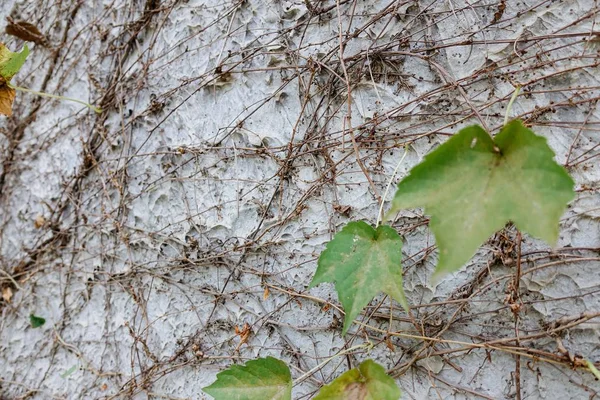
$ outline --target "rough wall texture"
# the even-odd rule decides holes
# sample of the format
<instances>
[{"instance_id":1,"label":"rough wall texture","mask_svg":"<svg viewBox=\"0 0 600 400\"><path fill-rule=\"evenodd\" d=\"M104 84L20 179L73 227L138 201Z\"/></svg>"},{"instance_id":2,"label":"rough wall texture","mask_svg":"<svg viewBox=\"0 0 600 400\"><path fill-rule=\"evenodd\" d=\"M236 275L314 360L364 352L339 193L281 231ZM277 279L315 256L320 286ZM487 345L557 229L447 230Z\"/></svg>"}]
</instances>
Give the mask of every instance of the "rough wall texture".
<instances>
[{"instance_id":1,"label":"rough wall texture","mask_svg":"<svg viewBox=\"0 0 600 400\"><path fill-rule=\"evenodd\" d=\"M100 104L105 111L99 116L78 104L18 93L13 117L0 119L0 287L0 397L8 399L203 398L202 390L226 365L269 354L289 362L295 379L341 349L371 340L374 350L337 358L294 387L294 399L309 399L321 385L369 356L387 367L398 380L406 399L572 399L593 398L600 386L589 372L577 367L583 358L600 362L599 316L600 310L600 189L599 35L598 0L467 1L257 0L224 1L176 0L87 1L6 0L0 10L1 25L7 16L36 24L48 40L46 45L34 45L26 67L13 79L15 84ZM344 338L340 336L342 316L332 284L306 291L323 246L349 219L375 222L382 194L400 158L407 152L395 181L460 127L480 122L496 133L502 124L506 106L517 84L524 88L512 111L545 137L577 182L577 195L561 223L561 237L556 250L526 235L519 248L517 231L509 226L490 240L464 269L433 286L429 280L436 258L433 238L421 210L403 211L392 223L404 238L405 285L412 307L412 318L384 296L375 299ZM31 313L47 318L44 327L31 329L28 318ZM12 50L23 44L18 38L0 35ZM515 288L515 263L522 260L522 278ZM244 344L237 332L245 327L251 331ZM403 333L432 339L408 338Z\"/></svg>"}]
</instances>

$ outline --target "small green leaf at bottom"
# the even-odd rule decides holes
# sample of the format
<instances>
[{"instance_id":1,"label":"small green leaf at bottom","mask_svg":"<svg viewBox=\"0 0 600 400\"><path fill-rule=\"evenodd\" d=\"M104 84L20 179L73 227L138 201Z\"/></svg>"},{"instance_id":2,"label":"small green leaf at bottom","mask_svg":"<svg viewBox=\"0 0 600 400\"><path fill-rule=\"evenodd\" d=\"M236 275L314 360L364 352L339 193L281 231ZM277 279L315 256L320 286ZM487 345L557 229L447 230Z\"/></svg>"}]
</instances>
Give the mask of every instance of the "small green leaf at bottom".
<instances>
[{"instance_id":1,"label":"small green leaf at bottom","mask_svg":"<svg viewBox=\"0 0 600 400\"><path fill-rule=\"evenodd\" d=\"M292 379L289 369L285 363L275 358L269 357L248 361L244 366L234 365L227 369L217 374L217 379L214 383L202 390L217 400L291 400Z\"/></svg>"},{"instance_id":2,"label":"small green leaf at bottom","mask_svg":"<svg viewBox=\"0 0 600 400\"><path fill-rule=\"evenodd\" d=\"M336 291L346 313L342 334L345 334L351 323L364 307L377 295L381 292L386 293L399 302L404 308L408 309L403 288L401 257L402 239L394 229L389 226L380 226L376 229L362 221L348 223L327 245L319 258L317 270L310 285L309 289L323 282L335 282Z\"/></svg>"},{"instance_id":3,"label":"small green leaf at bottom","mask_svg":"<svg viewBox=\"0 0 600 400\"><path fill-rule=\"evenodd\" d=\"M383 367L371 360L366 360L356 368L346 372L327 385L322 388L314 400L346 400L350 399L357 400L399 400L401 393L393 378L387 375Z\"/></svg>"},{"instance_id":4,"label":"small green leaf at bottom","mask_svg":"<svg viewBox=\"0 0 600 400\"><path fill-rule=\"evenodd\" d=\"M30 318L29 316L31 327L34 328L38 328L44 325L46 321L44 318L37 316L33 314L30 314Z\"/></svg>"}]
</instances>

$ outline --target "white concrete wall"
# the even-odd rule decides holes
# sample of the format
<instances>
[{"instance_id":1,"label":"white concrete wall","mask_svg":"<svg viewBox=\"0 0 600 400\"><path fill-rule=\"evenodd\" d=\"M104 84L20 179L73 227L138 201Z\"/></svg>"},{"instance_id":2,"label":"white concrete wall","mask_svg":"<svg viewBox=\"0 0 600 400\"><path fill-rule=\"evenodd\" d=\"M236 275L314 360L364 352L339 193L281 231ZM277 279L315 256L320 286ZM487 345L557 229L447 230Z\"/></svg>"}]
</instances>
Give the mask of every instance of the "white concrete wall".
<instances>
[{"instance_id":1,"label":"white concrete wall","mask_svg":"<svg viewBox=\"0 0 600 400\"><path fill-rule=\"evenodd\" d=\"M294 388L294 399L308 398L324 383L368 356L391 369L408 364L422 347L423 341L392 336L388 347L385 338L392 304L392 331L433 336L442 328L441 342L426 351L397 379L406 399L516 398L514 351L520 352L521 399L582 399L593 395L600 387L589 372L569 368L569 355L600 362L597 319L576 319L600 311L599 149L598 71L598 1L584 0L505 2L469 0L421 1L226 1L6 1L0 9L0 22L7 16L36 24L48 38L49 46L32 45L30 59L12 83L103 105L104 113L97 115L78 104L18 93L12 118L0 118L0 270L0 285L13 294L10 302L0 301L0 397L48 399L147 398L203 398L201 388L211 383L218 371L233 363L269 354L288 362L296 378L339 350L365 341L365 331L377 345L371 353L338 358ZM342 316L332 284L305 291L324 245L349 220L375 221L381 195L407 144L408 153L395 182L431 150L459 128L477 122L473 109L494 133L502 126L505 108L516 84L525 85L512 111L544 136L577 182L577 198L561 221L561 235L557 250L526 236L522 245L524 272L519 293L524 306L517 321L505 300L514 272L516 231L510 228L487 243L467 267L433 287L429 280L435 262L434 241L421 210L403 211L393 225L405 239L405 285L420 331L416 331L398 305L378 296L362 318L368 329L355 324L346 338L340 336ZM344 63L352 89L351 122L366 175L361 171L347 127L347 86L339 55L340 31L344 47ZM516 337L517 331L523 342L496 343L494 349L478 349L458 343L484 343ZM241 347L234 329L248 323L253 332ZM29 327L30 312L48 320L41 329ZM561 318L572 318L572 326L548 331ZM18 39L0 35L13 50L23 45ZM569 354L560 354L557 337Z\"/></svg>"}]
</instances>

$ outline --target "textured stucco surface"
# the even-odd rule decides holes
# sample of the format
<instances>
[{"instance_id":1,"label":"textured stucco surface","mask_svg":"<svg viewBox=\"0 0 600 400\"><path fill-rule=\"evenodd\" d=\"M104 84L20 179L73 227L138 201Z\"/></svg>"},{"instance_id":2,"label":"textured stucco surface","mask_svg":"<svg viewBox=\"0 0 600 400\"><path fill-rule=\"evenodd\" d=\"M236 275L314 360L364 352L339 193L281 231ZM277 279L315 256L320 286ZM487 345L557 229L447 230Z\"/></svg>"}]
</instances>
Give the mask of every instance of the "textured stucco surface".
<instances>
[{"instance_id":1,"label":"textured stucco surface","mask_svg":"<svg viewBox=\"0 0 600 400\"><path fill-rule=\"evenodd\" d=\"M536 1L308 1L33 1L7 0L0 9L0 26L7 16L35 23L48 38L47 46L31 45L31 56L13 83L102 105L104 112L99 116L77 104L18 93L12 118L0 118L0 284L10 301L0 299L0 397L8 399L203 398L201 388L213 382L218 371L233 363L269 354L288 362L296 379L327 357L370 338L374 350L337 358L294 387L294 399L310 398L321 385L369 356L396 373L405 399L517 398L515 353L520 353L520 397L524 399L592 399L600 385L587 370L574 368L580 356L600 363L600 255L599 85L598 2L592 0ZM342 316L332 284L306 290L323 247L348 220L362 219L375 224L381 196L403 152L407 152L394 182L457 129L473 123L484 123L494 133L502 126L506 105L517 84L524 87L512 111L545 138L576 181L577 196L564 216L556 249L525 235L521 247L523 272L518 291L512 285L518 253L517 232L509 227L491 239L464 269L433 286L429 279L436 260L433 237L421 210L402 211L392 224L404 238L405 285L418 331L399 305L382 296L375 299L345 337L341 337ZM390 331L432 337L439 341L423 350L423 340L385 334ZM28 323L31 312L47 319L45 326L33 330ZM246 324L252 330L245 344L235 332ZM23 44L16 37L0 36L14 50ZM353 93L349 116L347 82Z\"/></svg>"}]
</instances>

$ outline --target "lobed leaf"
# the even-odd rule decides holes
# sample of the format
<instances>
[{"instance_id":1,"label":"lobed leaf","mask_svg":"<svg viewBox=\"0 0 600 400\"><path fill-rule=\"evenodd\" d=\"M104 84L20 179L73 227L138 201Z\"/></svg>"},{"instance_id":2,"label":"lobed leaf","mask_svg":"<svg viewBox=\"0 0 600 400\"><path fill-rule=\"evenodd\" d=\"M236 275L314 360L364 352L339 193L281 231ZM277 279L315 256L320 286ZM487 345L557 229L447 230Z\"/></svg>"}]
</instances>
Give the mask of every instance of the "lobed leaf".
<instances>
[{"instance_id":1,"label":"lobed leaf","mask_svg":"<svg viewBox=\"0 0 600 400\"><path fill-rule=\"evenodd\" d=\"M460 269L492 234L511 221L521 230L554 245L558 238L559 220L568 202L574 198L573 181L564 168L553 161L554 154L543 137L536 135L516 119L505 126L493 140L480 126L473 126L465 128L427 156L398 185L390 213L406 208L424 207L425 213L430 215L430 227L434 234L439 251L439 259L434 277Z\"/></svg>"},{"instance_id":2,"label":"lobed leaf","mask_svg":"<svg viewBox=\"0 0 600 400\"><path fill-rule=\"evenodd\" d=\"M345 316L342 334L345 334L350 324L363 308L379 293L383 292L395 299L406 309L408 308L403 289L401 258L402 239L394 229L388 226L380 226L376 229L362 221L348 223L327 245L318 260L318 267L309 288L324 282L334 282L339 299L344 308Z\"/></svg>"}]
</instances>

